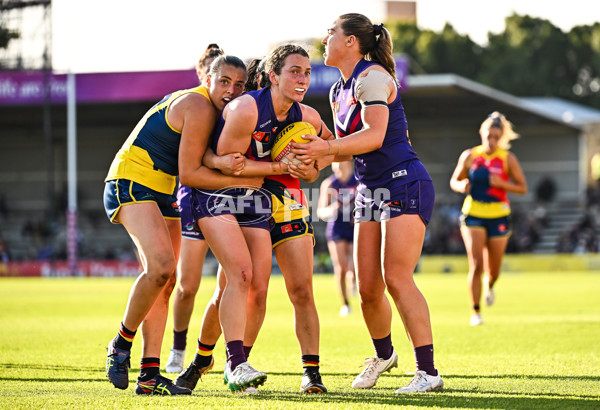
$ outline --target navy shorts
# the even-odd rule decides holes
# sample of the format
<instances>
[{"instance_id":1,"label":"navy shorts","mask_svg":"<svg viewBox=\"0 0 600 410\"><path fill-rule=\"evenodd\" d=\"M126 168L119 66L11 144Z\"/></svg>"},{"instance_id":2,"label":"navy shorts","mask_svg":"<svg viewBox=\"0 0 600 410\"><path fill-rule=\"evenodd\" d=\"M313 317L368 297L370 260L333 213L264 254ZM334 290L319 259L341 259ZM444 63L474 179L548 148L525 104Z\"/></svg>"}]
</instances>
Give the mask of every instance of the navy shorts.
<instances>
[{"instance_id":1,"label":"navy shorts","mask_svg":"<svg viewBox=\"0 0 600 410\"><path fill-rule=\"evenodd\" d=\"M131 204L149 202L153 202L157 204L161 213L165 219L180 219L180 213L175 192L171 194L166 194L155 191L145 186L130 180L124 179L109 180L105 183L104 198L104 207L108 217L112 223L119 223L114 220L121 207Z\"/></svg>"},{"instance_id":2,"label":"navy shorts","mask_svg":"<svg viewBox=\"0 0 600 410\"><path fill-rule=\"evenodd\" d=\"M386 188L379 188L371 190L363 185L359 185L355 202L354 219L355 223L371 221L376 221L381 222L402 215L414 214L419 215L426 226L429 222L433 212L435 193L432 181L426 180L418 180L404 184L397 184L390 189Z\"/></svg>"},{"instance_id":3,"label":"navy shorts","mask_svg":"<svg viewBox=\"0 0 600 410\"><path fill-rule=\"evenodd\" d=\"M271 230L271 207L270 196L265 192L259 189L253 192L238 188L231 189L216 191L204 191L197 189L192 189L191 196L191 208L194 221L194 228L199 229L197 222L200 219L207 217L218 217L228 215L234 215L238 223L241 227L251 227Z\"/></svg>"},{"instance_id":4,"label":"navy shorts","mask_svg":"<svg viewBox=\"0 0 600 410\"><path fill-rule=\"evenodd\" d=\"M178 202L181 215L181 219L182 237L194 240L205 240L204 236L199 228L194 229L195 221L193 215L191 203L191 194L192 188L180 185L177 194L177 202Z\"/></svg>"},{"instance_id":5,"label":"navy shorts","mask_svg":"<svg viewBox=\"0 0 600 410\"><path fill-rule=\"evenodd\" d=\"M482 218L461 214L461 226L465 226L471 228L479 228L485 230L488 238L509 236L511 233L511 218L508 216L497 218Z\"/></svg>"}]
</instances>

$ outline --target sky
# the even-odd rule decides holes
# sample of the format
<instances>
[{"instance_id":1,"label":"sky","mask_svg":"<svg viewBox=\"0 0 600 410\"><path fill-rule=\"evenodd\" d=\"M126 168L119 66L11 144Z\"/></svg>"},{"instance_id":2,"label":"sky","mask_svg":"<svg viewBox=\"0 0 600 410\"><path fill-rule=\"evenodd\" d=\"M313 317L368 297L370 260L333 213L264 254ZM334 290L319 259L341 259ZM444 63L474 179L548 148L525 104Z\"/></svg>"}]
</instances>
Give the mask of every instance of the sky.
<instances>
[{"instance_id":1,"label":"sky","mask_svg":"<svg viewBox=\"0 0 600 410\"><path fill-rule=\"evenodd\" d=\"M322 38L337 16L349 12L358 12L366 15L376 24L384 18L384 0L259 0L255 1L243 0L106 0L94 2L87 0L52 0L53 64L56 71L93 72L178 70L192 68L208 44L216 42L228 53L246 59L264 56L273 45L286 41L299 41L311 38ZM557 2L545 0L417 0L417 25L422 29L440 30L447 21L461 34L468 34L475 42L485 45L488 31L496 33L503 31L505 18L514 12L547 19L566 32L575 25L592 24L600 20L600 0L572 0Z\"/></svg>"}]
</instances>

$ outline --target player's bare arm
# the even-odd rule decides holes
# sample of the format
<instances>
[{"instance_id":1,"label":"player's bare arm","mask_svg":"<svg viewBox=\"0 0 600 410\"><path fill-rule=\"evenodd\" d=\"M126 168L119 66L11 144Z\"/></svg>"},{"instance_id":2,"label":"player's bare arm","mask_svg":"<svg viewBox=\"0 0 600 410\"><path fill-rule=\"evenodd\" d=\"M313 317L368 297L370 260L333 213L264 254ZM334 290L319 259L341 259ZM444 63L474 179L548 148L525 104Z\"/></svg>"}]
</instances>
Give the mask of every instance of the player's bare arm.
<instances>
[{"instance_id":1,"label":"player's bare arm","mask_svg":"<svg viewBox=\"0 0 600 410\"><path fill-rule=\"evenodd\" d=\"M186 94L173 102L167 115L170 124L176 129L181 130L181 140L179 152L179 171L180 181L183 185L206 189L218 189L234 185L242 185L255 186L262 183L258 178L239 178L223 175L222 173L204 166L202 160L208 146L212 130L216 121L217 112L213 105L205 98L196 94Z\"/></svg>"},{"instance_id":2,"label":"player's bare arm","mask_svg":"<svg viewBox=\"0 0 600 410\"><path fill-rule=\"evenodd\" d=\"M450 181L450 186L452 190L458 193L466 193L470 192L470 183L468 177L468 171L471 165L472 157L472 149L466 149L460 156L456 167Z\"/></svg>"},{"instance_id":3,"label":"player's bare arm","mask_svg":"<svg viewBox=\"0 0 600 410\"><path fill-rule=\"evenodd\" d=\"M223 113L225 124L220 136L217 148L217 154L222 155L239 152L247 152L251 142L252 136L258 117L258 111L255 100L249 96L241 96L227 105ZM241 175L246 176L257 176L280 175L288 172L287 165L277 162L267 162L255 161L246 159Z\"/></svg>"}]
</instances>

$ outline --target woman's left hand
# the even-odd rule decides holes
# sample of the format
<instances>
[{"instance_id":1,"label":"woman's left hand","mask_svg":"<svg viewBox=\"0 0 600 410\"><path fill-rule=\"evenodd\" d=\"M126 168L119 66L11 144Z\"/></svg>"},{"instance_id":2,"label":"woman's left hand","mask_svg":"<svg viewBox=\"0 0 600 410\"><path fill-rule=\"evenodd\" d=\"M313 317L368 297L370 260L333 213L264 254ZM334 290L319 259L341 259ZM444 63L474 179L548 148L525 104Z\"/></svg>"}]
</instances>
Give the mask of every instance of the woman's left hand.
<instances>
[{"instance_id":1,"label":"woman's left hand","mask_svg":"<svg viewBox=\"0 0 600 410\"><path fill-rule=\"evenodd\" d=\"M291 176L297 178L305 180L312 180L318 172L314 166L314 161L310 161L307 163L294 163L292 162L288 163L288 169Z\"/></svg>"},{"instance_id":2,"label":"woman's left hand","mask_svg":"<svg viewBox=\"0 0 600 410\"><path fill-rule=\"evenodd\" d=\"M291 152L296 155L296 158L306 163L306 160L315 160L318 158L326 156L331 154L330 149L330 142L324 140L317 136L313 135L304 135L303 138L310 141L307 143L292 143L291 148L292 146Z\"/></svg>"}]
</instances>

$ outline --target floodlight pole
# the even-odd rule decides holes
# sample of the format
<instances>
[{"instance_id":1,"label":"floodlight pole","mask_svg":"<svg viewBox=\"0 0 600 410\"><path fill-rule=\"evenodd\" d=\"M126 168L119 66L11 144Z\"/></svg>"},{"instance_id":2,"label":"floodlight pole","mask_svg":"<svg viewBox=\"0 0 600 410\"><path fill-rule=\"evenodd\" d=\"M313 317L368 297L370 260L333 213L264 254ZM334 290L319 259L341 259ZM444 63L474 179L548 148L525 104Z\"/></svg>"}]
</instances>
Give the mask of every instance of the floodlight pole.
<instances>
[{"instance_id":1,"label":"floodlight pole","mask_svg":"<svg viewBox=\"0 0 600 410\"><path fill-rule=\"evenodd\" d=\"M76 157L77 147L76 114L76 76L70 70L67 76L67 165L68 191L67 228L67 250L69 271L71 276L78 276L78 244L77 213L77 155Z\"/></svg>"}]
</instances>

